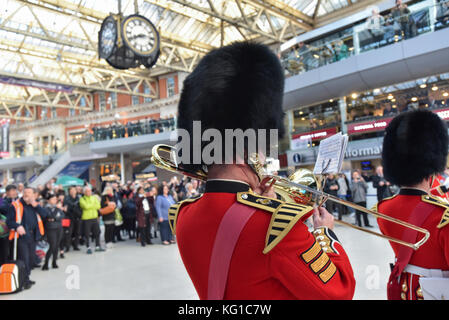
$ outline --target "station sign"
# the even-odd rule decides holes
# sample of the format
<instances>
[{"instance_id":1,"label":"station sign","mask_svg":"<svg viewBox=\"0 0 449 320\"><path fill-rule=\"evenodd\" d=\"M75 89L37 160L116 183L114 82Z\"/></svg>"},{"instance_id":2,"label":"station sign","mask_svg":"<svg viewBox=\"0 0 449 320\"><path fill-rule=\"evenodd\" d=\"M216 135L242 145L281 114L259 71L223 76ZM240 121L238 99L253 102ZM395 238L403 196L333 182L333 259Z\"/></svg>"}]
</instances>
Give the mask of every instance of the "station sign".
<instances>
[{"instance_id":1,"label":"station sign","mask_svg":"<svg viewBox=\"0 0 449 320\"><path fill-rule=\"evenodd\" d=\"M292 135L292 141L298 140L302 141L313 140L311 141L317 140L321 140L326 138L337 133L337 127L332 127L334 128L330 128L312 131L300 133L301 134L296 134Z\"/></svg>"},{"instance_id":2,"label":"station sign","mask_svg":"<svg viewBox=\"0 0 449 320\"><path fill-rule=\"evenodd\" d=\"M441 119L445 120L449 120L449 108L445 109L443 109L436 111L432 111L435 113L439 116L440 116Z\"/></svg>"},{"instance_id":3,"label":"station sign","mask_svg":"<svg viewBox=\"0 0 449 320\"><path fill-rule=\"evenodd\" d=\"M347 124L348 135L349 134L356 134L369 132L382 131L386 128L393 118L392 117L390 118L386 118L374 120L363 122L353 123Z\"/></svg>"}]
</instances>

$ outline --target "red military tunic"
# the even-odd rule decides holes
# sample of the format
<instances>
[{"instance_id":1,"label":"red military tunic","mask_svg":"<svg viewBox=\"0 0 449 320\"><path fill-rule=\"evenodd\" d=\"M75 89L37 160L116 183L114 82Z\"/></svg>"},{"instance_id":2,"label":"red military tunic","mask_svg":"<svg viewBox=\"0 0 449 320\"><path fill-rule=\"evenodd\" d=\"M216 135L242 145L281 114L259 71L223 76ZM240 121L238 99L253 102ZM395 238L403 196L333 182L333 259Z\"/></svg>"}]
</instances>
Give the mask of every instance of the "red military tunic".
<instances>
[{"instance_id":1,"label":"red military tunic","mask_svg":"<svg viewBox=\"0 0 449 320\"><path fill-rule=\"evenodd\" d=\"M280 201L266 201L272 203L272 207L263 205L261 199L268 199L251 193L247 184L221 180L214 180L207 183L204 195L199 200L189 200L172 211L172 225L175 229L180 253L188 273L195 287L200 299L207 299L209 266L215 237L221 221L228 208L236 202L240 192L246 192L249 197L245 204L260 208L252 216L241 233L231 259L224 299L351 299L354 293L355 281L350 263L344 250L331 231L326 228L319 229L317 239L308 230L305 224L299 220L293 225L289 225L290 230L281 240L277 239L267 247L266 237L272 218L274 207L284 203ZM264 250L268 251L265 255Z\"/></svg>"},{"instance_id":2,"label":"red military tunic","mask_svg":"<svg viewBox=\"0 0 449 320\"><path fill-rule=\"evenodd\" d=\"M449 223L449 218L448 214L449 206L436 197L430 196L423 191L415 189L410 189L402 188L398 195L384 200L378 203L377 210L382 213L387 215L407 222L410 215L416 206L423 201L435 207L421 227L430 231L430 238L418 250L414 251L410 260L409 265L415 266L419 268L430 269L437 269L445 271L449 270L449 228L444 226ZM415 300L423 298L419 283L420 275L409 272L404 272L401 276L402 291L401 298L405 300ZM398 225L382 219L378 219L378 223L382 233L397 238L401 238L404 227ZM401 244L390 242L396 257ZM423 235L420 232L418 238L421 239Z\"/></svg>"}]
</instances>

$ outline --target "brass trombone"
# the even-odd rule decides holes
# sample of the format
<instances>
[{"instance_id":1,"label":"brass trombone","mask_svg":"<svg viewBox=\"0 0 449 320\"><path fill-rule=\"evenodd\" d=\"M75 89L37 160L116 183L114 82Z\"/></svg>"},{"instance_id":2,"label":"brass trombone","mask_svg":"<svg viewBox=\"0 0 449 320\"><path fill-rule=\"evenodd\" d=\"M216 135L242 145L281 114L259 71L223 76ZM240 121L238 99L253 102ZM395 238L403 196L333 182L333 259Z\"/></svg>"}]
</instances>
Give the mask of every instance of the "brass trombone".
<instances>
[{"instance_id":1,"label":"brass trombone","mask_svg":"<svg viewBox=\"0 0 449 320\"><path fill-rule=\"evenodd\" d=\"M416 250L421 246L430 238L430 231L403 221L369 209L331 195L321 191L322 181L318 179L311 171L304 169L300 169L287 178L276 176L269 176L273 178L266 183L273 183L274 191L280 196L283 201L291 203L298 203L310 206L321 206L327 201L332 201L372 215L377 217L416 231L425 235L419 241L412 243L347 223L341 220L335 219L335 222L388 240L411 248ZM190 171L177 164L175 160L163 158L160 153L161 151L170 154L170 158L176 159L175 148L168 145L158 144L153 147L151 160L154 165L163 169L182 174L197 179L207 181L207 174L204 170ZM259 176L261 178L267 176L263 174L263 167L256 154L250 157L250 164Z\"/></svg>"}]
</instances>

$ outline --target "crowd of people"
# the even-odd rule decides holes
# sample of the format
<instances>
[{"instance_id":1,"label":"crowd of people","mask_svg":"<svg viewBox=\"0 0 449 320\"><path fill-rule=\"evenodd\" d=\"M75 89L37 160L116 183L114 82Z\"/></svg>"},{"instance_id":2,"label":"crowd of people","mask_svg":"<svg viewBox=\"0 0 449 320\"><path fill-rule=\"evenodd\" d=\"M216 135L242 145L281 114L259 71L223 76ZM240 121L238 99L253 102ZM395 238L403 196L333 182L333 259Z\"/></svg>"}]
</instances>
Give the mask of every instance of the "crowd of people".
<instances>
[{"instance_id":1,"label":"crowd of people","mask_svg":"<svg viewBox=\"0 0 449 320\"><path fill-rule=\"evenodd\" d=\"M158 185L145 181L129 181L123 185L116 182L105 182L100 191L87 184L83 186L70 186L66 188L55 184L56 179L52 179L45 186L41 185L34 189L23 184L11 184L6 186L4 195L0 198L0 265L13 258L15 237L17 241L17 257L25 263L26 273L24 288L29 289L35 282L30 279L31 269L38 267L48 271L50 267L58 268L57 260L63 258L71 250L79 252L84 245L88 254L112 250L116 242L135 239L142 247L153 244L159 236L162 246L176 243L168 223L168 210L171 205L187 198L195 197L204 191L204 186L201 182L185 177L179 180L175 175L169 182L163 181ZM41 257L38 253L37 246L46 249ZM100 239L104 236L104 246Z\"/></svg>"},{"instance_id":2,"label":"crowd of people","mask_svg":"<svg viewBox=\"0 0 449 320\"><path fill-rule=\"evenodd\" d=\"M324 192L340 198L349 201L366 208L367 202L367 193L368 187L367 182L371 181L374 187L377 191L377 202L395 195L399 189L398 187L391 184L384 178L382 166L377 166L375 175L369 176L359 170L355 170L351 172L351 181L348 180L347 176L343 173L336 175L331 174L327 178L324 187ZM340 221L344 215L350 214L348 207L329 201L326 204L327 210L337 216ZM364 211L355 210L355 222L353 223L361 227L372 227L369 222L368 215Z\"/></svg>"},{"instance_id":3,"label":"crowd of people","mask_svg":"<svg viewBox=\"0 0 449 320\"><path fill-rule=\"evenodd\" d=\"M359 45L361 51L367 50L373 47L378 47L390 44L402 39L408 39L417 36L419 27L423 25L430 28L430 20L425 18L423 22L418 21L406 4L400 0L396 0L395 5L387 15L381 15L376 7L372 8L371 15L364 23L363 34L358 36L360 42ZM282 60L285 68L291 76L300 73L331 63L348 58L352 53L348 45L354 40L350 37L348 38L339 38L320 45L308 44L301 42L293 47ZM449 26L449 0L438 0L436 8L436 13L435 30Z\"/></svg>"},{"instance_id":4,"label":"crowd of people","mask_svg":"<svg viewBox=\"0 0 449 320\"><path fill-rule=\"evenodd\" d=\"M175 117L166 117L159 119L149 118L141 120L128 121L126 124L116 121L111 124L99 126L93 126L91 129L91 141L99 141L143 135L144 134L152 134L161 132L174 130L176 126L176 122Z\"/></svg>"}]
</instances>

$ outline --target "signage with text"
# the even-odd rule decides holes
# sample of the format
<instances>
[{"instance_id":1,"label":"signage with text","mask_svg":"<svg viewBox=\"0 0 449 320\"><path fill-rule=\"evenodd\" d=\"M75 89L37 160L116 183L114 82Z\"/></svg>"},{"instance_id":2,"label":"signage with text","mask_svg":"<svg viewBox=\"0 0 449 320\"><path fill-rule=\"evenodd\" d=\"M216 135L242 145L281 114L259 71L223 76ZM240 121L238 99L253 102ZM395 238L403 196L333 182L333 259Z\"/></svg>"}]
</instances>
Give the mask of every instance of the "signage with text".
<instances>
[{"instance_id":1,"label":"signage with text","mask_svg":"<svg viewBox=\"0 0 449 320\"><path fill-rule=\"evenodd\" d=\"M369 132L382 131L386 128L393 118L383 118L385 119L381 119L364 122L354 123L347 124L348 134L353 134L364 133Z\"/></svg>"},{"instance_id":2,"label":"signage with text","mask_svg":"<svg viewBox=\"0 0 449 320\"><path fill-rule=\"evenodd\" d=\"M443 110L434 111L434 113L435 113L439 116L444 120L449 120L449 109L441 109Z\"/></svg>"},{"instance_id":3,"label":"signage with text","mask_svg":"<svg viewBox=\"0 0 449 320\"><path fill-rule=\"evenodd\" d=\"M331 128L306 132L300 134L296 134L292 136L292 141L299 140L321 140L326 138L337 133L337 128L333 127L335 128Z\"/></svg>"}]
</instances>

